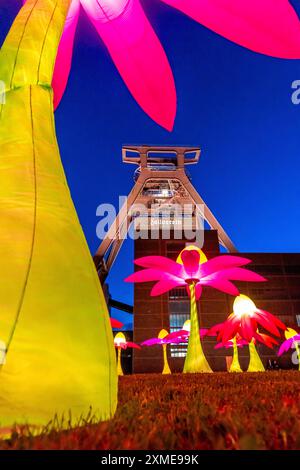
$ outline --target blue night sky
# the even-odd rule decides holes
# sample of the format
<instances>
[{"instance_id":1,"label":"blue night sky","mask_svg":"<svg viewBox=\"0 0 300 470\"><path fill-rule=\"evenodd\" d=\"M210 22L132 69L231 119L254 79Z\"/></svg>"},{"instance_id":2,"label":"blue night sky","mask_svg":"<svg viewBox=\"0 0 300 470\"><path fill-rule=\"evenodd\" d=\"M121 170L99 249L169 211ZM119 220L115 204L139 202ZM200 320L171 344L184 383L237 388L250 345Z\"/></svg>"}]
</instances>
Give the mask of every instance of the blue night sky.
<instances>
[{"instance_id":1,"label":"blue night sky","mask_svg":"<svg viewBox=\"0 0 300 470\"><path fill-rule=\"evenodd\" d=\"M72 194L91 252L95 252L99 242L96 236L96 207L103 202L117 204L119 195L127 195L133 184L132 177L134 166L121 164L121 147L123 143L181 144L202 146L201 162L191 170L193 183L240 251L292 252L300 250L299 230L300 226L300 151L300 107L291 103L291 82L300 79L300 60L292 61L269 58L249 51L226 40L156 0L143 0L142 4L165 49L174 73L178 96L178 110L173 132L169 133L150 120L132 98L114 66L103 44L82 12L76 37L72 69L66 93L56 114L57 133L63 162ZM133 269L133 247L131 241L126 241L109 278L111 292L114 298L132 303L132 288L122 281ZM21 0L0 0L0 42L1 44L21 4ZM294 0L292 4L300 13L300 1ZM149 68L149 73L155 73L155 64ZM114 314L118 319L123 314Z\"/></svg>"}]
</instances>

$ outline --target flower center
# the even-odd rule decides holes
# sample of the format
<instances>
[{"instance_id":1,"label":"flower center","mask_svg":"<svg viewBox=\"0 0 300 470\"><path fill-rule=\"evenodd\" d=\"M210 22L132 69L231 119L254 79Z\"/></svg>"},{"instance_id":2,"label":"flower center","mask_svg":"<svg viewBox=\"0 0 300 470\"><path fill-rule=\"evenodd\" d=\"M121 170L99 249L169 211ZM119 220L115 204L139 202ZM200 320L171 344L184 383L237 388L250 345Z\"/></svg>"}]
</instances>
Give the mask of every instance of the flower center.
<instances>
[{"instance_id":1,"label":"flower center","mask_svg":"<svg viewBox=\"0 0 300 470\"><path fill-rule=\"evenodd\" d=\"M256 308L255 304L254 303L250 298L245 295L242 294L237 297L236 298L233 305L233 310L235 315L239 317L246 315L246 316L250 316L255 312Z\"/></svg>"},{"instance_id":2,"label":"flower center","mask_svg":"<svg viewBox=\"0 0 300 470\"><path fill-rule=\"evenodd\" d=\"M85 9L89 12L94 19L99 20L105 22L110 21L116 18L122 14L131 0L80 0Z\"/></svg>"}]
</instances>

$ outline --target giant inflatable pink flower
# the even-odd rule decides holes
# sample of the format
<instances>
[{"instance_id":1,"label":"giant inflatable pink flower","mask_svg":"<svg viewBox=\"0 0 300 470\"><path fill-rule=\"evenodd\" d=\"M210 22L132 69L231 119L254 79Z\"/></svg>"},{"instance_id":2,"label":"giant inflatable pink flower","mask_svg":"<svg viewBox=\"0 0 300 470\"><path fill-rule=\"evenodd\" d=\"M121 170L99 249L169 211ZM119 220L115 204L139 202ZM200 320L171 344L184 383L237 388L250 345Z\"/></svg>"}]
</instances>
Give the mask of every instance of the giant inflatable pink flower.
<instances>
[{"instance_id":1,"label":"giant inflatable pink flower","mask_svg":"<svg viewBox=\"0 0 300 470\"><path fill-rule=\"evenodd\" d=\"M109 51L111 57L132 95L144 111L155 121L169 130L172 129L176 112L176 94L172 72L168 60L161 44L150 24L144 12L139 0L72 0L57 56L53 81L55 107L57 106L65 90L71 65L74 38L81 5ZM288 0L161 0L166 4L177 9L213 31L232 41L253 51L275 57L291 59L300 58L300 25L297 15Z\"/></svg>"},{"instance_id":2,"label":"giant inflatable pink flower","mask_svg":"<svg viewBox=\"0 0 300 470\"><path fill-rule=\"evenodd\" d=\"M231 295L239 295L237 287L230 281L250 281L259 282L267 280L259 275L251 271L240 267L252 261L243 257L228 255L223 255L201 262L201 255L205 256L201 250L194 249L190 246L183 250L179 256L176 262L168 258L160 256L148 256L137 259L134 261L136 265L147 268L136 272L125 279L126 282L139 282L158 281L151 290L151 296L157 296L167 292L176 287L186 286L189 294L191 293L189 287L192 282L195 286L195 292L196 300L200 298L203 286L209 286Z\"/></svg>"}]
</instances>

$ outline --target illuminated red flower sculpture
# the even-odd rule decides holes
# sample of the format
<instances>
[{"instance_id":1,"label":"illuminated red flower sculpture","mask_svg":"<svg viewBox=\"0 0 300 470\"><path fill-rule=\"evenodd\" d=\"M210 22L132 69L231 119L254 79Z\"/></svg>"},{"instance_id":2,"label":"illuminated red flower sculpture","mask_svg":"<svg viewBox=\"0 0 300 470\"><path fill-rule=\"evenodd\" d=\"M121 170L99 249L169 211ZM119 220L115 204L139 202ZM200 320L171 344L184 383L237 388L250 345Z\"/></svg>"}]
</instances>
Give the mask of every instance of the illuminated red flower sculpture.
<instances>
[{"instance_id":1,"label":"illuminated red flower sculpture","mask_svg":"<svg viewBox=\"0 0 300 470\"><path fill-rule=\"evenodd\" d=\"M240 267L250 263L249 259L243 258L238 256L224 255L208 260L203 252L197 246L187 246L179 255L176 262L165 257L157 256L148 256L135 260L135 264L147 269L138 271L128 277L125 281L130 282L138 282L157 281L151 291L152 296L160 295L167 292L176 287L185 286L190 296L191 306L191 330L188 343L187 354L184 367L184 372L211 372L211 368L207 362L203 352L200 339L196 299L199 299L202 291L202 286L209 286L232 295L238 295L239 291L231 281L233 280L248 281L266 281L263 277L251 271Z\"/></svg>"},{"instance_id":2,"label":"illuminated red flower sculpture","mask_svg":"<svg viewBox=\"0 0 300 470\"><path fill-rule=\"evenodd\" d=\"M57 56L53 81L55 107L57 106L65 90L71 65L74 39L81 6L99 34L119 72L131 93L143 110L155 121L169 130L172 129L176 111L176 93L172 71L162 45L147 18L139 0L72 0ZM300 29L298 17L288 0L253 0L249 1L235 0L161 0L165 3L177 9L218 34L238 44L256 52L280 58L300 58Z\"/></svg>"},{"instance_id":3,"label":"illuminated red flower sculpture","mask_svg":"<svg viewBox=\"0 0 300 470\"><path fill-rule=\"evenodd\" d=\"M250 361L248 368L248 372L259 372L265 370L264 366L255 347L257 340L272 349L274 344L278 344L276 340L268 335L258 331L258 325L278 337L280 336L280 330L285 330L286 327L280 320L270 313L257 308L253 301L245 295L241 294L235 300L233 306L233 313L229 315L226 321L211 328L206 335L210 336L217 335L217 339L224 345L228 345L228 341L232 341L235 346L234 355L235 362L233 366L237 372L239 367L238 360L238 353L235 342L236 338L244 340L249 344Z\"/></svg>"},{"instance_id":4,"label":"illuminated red flower sculpture","mask_svg":"<svg viewBox=\"0 0 300 470\"><path fill-rule=\"evenodd\" d=\"M233 312L224 323L215 326L209 330L208 335L218 333L217 339L224 344L231 339L238 335L250 343L254 339L270 347L274 344L274 340L270 340L270 336L258 332L258 327L260 326L275 336L280 337L280 330L286 330L286 326L275 316L268 312L257 308L254 302L250 298L242 294L235 298L233 306Z\"/></svg>"}]
</instances>

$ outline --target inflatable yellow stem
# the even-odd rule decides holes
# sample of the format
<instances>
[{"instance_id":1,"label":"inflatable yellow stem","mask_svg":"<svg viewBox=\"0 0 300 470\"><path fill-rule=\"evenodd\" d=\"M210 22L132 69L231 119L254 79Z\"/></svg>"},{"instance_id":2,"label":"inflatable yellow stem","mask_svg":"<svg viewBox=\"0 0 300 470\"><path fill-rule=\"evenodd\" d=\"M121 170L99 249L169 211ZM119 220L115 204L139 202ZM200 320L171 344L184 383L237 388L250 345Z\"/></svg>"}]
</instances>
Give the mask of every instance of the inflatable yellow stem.
<instances>
[{"instance_id":1,"label":"inflatable yellow stem","mask_svg":"<svg viewBox=\"0 0 300 470\"><path fill-rule=\"evenodd\" d=\"M236 338L235 336L233 339L233 359L231 365L229 369L229 372L243 372L243 370L241 368L239 361L238 352L238 348Z\"/></svg>"},{"instance_id":2,"label":"inflatable yellow stem","mask_svg":"<svg viewBox=\"0 0 300 470\"><path fill-rule=\"evenodd\" d=\"M265 370L264 366L261 360L254 344L253 339L249 344L250 361L248 367L247 372L264 372Z\"/></svg>"},{"instance_id":3,"label":"inflatable yellow stem","mask_svg":"<svg viewBox=\"0 0 300 470\"><path fill-rule=\"evenodd\" d=\"M54 416L71 415L74 424L90 411L99 419L109 419L115 411L117 399L117 378L114 345L106 305L89 250L74 208L60 159L54 125L51 82L57 49L70 0L28 0L18 14L0 52L0 80L4 83L5 98L0 105L0 260L1 271L0 294L0 340L5 350L1 356L0 385L0 426L8 428L15 423L26 423L39 426L47 424Z\"/></svg>"},{"instance_id":4,"label":"inflatable yellow stem","mask_svg":"<svg viewBox=\"0 0 300 470\"><path fill-rule=\"evenodd\" d=\"M204 354L200 338L199 331L199 324L198 319L197 306L195 294L195 285L196 284L192 283L189 285L190 293L191 322L190 336L189 336L187 352L183 371L184 373L213 372L209 365Z\"/></svg>"}]
</instances>

